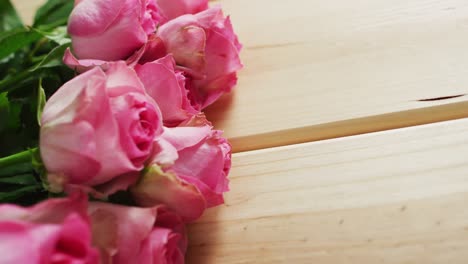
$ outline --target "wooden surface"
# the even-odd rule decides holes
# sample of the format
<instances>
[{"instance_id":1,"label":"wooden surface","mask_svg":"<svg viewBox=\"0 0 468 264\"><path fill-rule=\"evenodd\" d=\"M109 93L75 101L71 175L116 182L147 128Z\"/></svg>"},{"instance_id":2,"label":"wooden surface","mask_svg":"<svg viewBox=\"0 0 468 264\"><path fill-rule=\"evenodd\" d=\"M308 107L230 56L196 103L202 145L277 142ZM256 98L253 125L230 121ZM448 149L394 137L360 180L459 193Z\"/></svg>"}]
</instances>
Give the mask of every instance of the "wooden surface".
<instances>
[{"instance_id":1,"label":"wooden surface","mask_svg":"<svg viewBox=\"0 0 468 264\"><path fill-rule=\"evenodd\" d=\"M190 240L189 263L324 263L414 263L467 264L468 257L468 119L460 120L357 136L236 154L233 161L235 165L231 175L231 191L226 197L226 205L210 211L197 223L190 227Z\"/></svg>"},{"instance_id":2,"label":"wooden surface","mask_svg":"<svg viewBox=\"0 0 468 264\"><path fill-rule=\"evenodd\" d=\"M233 23L245 47L242 56L246 66L239 79L239 84L232 97L214 107L209 112L216 125L226 131L226 135L231 138L236 150L248 150L334 137L450 119L454 116L468 116L468 97L422 102L418 100L468 94L468 0L369 0L347 1L298 0L286 1L256 0L219 0L225 11L232 16ZM438 106L455 102L465 102L454 111L436 107L430 110L437 118L418 119L418 109L431 106ZM386 114L384 123L374 122L368 118Z\"/></svg>"},{"instance_id":3,"label":"wooden surface","mask_svg":"<svg viewBox=\"0 0 468 264\"><path fill-rule=\"evenodd\" d=\"M468 119L459 119L468 116L468 4L465 0L384 0L330 1L308 0L277 1L265 0L218 0L211 3L220 3L231 17L244 45L242 56L246 67L240 74L235 92L210 108L208 114L218 128L223 129L233 144L235 151L256 150L234 154L231 177L231 192L226 195L226 205L209 211L201 220L190 226L188 263L198 264L239 263L310 263L329 264L420 263L468 264ZM26 22L32 21L32 12L42 0L14 0ZM295 145L291 144L331 138L335 139Z\"/></svg>"},{"instance_id":4,"label":"wooden surface","mask_svg":"<svg viewBox=\"0 0 468 264\"><path fill-rule=\"evenodd\" d=\"M15 6L17 9L21 18L22 18L23 22L27 24L27 25L31 25L32 23L35 12L39 6L46 2L46 0L10 0ZM69 0L72 1L74 0Z\"/></svg>"}]
</instances>

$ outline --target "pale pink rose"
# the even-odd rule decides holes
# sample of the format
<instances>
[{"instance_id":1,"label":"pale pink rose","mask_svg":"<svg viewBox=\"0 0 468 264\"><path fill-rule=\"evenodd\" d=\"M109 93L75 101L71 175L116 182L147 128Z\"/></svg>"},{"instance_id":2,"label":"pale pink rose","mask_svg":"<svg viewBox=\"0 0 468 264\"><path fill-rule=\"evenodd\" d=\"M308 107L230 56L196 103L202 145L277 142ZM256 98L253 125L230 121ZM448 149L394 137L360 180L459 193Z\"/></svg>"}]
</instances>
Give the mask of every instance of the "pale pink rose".
<instances>
[{"instance_id":1,"label":"pale pink rose","mask_svg":"<svg viewBox=\"0 0 468 264\"><path fill-rule=\"evenodd\" d=\"M86 214L87 197L83 195L79 195L71 198L55 199L50 199L43 202L32 207L26 208L8 204L0 205L0 251L2 254L0 257L0 263L22 263L41 264L45 263L60 264L95 264L99 263L99 258L97 250L91 247L91 232L88 218Z\"/></svg>"},{"instance_id":2,"label":"pale pink rose","mask_svg":"<svg viewBox=\"0 0 468 264\"><path fill-rule=\"evenodd\" d=\"M101 264L126 264L130 263L147 264L183 264L187 245L187 240L184 225L179 217L164 207L145 208L131 207L124 206L106 203L91 203L88 211L91 219L93 232L93 243L101 251Z\"/></svg>"},{"instance_id":3,"label":"pale pink rose","mask_svg":"<svg viewBox=\"0 0 468 264\"><path fill-rule=\"evenodd\" d=\"M160 204L165 204L184 218L185 221L191 221L200 217L206 208L219 205L224 202L223 193L229 190L227 177L231 166L231 147L227 140L221 137L221 132L213 129L208 125L194 127L183 127L165 128L162 136L155 142L154 155L146 172L140 179L137 184L130 188L132 194L137 204L144 206L152 206Z\"/></svg>"},{"instance_id":4,"label":"pale pink rose","mask_svg":"<svg viewBox=\"0 0 468 264\"><path fill-rule=\"evenodd\" d=\"M164 24L157 30L156 35L161 41L163 45L158 45L154 48L147 48L146 54L166 52L172 54L180 68L184 70L187 78L186 88L190 91L190 95L193 105L199 109L204 108L215 101L223 94L230 91L237 82L237 73L243 66L240 60L239 53L241 49L241 45L233 30L229 17L225 18L220 7L214 7L194 15L184 15L176 18Z\"/></svg>"},{"instance_id":5,"label":"pale pink rose","mask_svg":"<svg viewBox=\"0 0 468 264\"><path fill-rule=\"evenodd\" d=\"M162 114L165 126L175 126L199 113L190 103L185 86L185 78L181 72L175 70L175 63L173 58L170 54L165 57L142 65L136 65L135 69L139 77L143 83L147 92L158 104Z\"/></svg>"},{"instance_id":6,"label":"pale pink rose","mask_svg":"<svg viewBox=\"0 0 468 264\"><path fill-rule=\"evenodd\" d=\"M157 5L160 9L160 12L165 21L168 21L185 14L194 14L208 9L208 0L156 0Z\"/></svg>"},{"instance_id":7,"label":"pale pink rose","mask_svg":"<svg viewBox=\"0 0 468 264\"><path fill-rule=\"evenodd\" d=\"M40 148L41 156L47 170L48 182L52 190L60 191L64 186L73 185L93 186L105 194L110 194L116 191L125 189L136 181L139 173L151 153L154 139L162 133L162 119L157 104L147 95L141 82L133 69L129 68L124 62L118 62L110 65L106 72L98 67L76 77L62 86L48 101L42 114L40 136Z\"/></svg>"},{"instance_id":8,"label":"pale pink rose","mask_svg":"<svg viewBox=\"0 0 468 264\"><path fill-rule=\"evenodd\" d=\"M107 61L125 60L146 43L149 35L153 33L161 20L155 0L75 0L75 6L69 18L68 25L68 31L72 39L72 46L74 54L80 59L100 60Z\"/></svg>"}]
</instances>

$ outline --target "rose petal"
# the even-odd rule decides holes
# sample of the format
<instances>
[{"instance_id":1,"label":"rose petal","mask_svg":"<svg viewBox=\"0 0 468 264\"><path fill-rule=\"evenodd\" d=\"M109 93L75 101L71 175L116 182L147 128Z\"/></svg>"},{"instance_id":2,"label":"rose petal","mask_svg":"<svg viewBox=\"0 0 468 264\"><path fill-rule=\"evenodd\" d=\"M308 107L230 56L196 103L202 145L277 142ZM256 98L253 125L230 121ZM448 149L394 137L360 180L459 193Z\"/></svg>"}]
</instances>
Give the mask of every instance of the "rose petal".
<instances>
[{"instance_id":1,"label":"rose petal","mask_svg":"<svg viewBox=\"0 0 468 264\"><path fill-rule=\"evenodd\" d=\"M198 26L198 24L194 16L190 15L184 15L168 22L160 27L157 32L157 36L161 38L168 52L172 54L177 63L190 68L201 71L205 64L205 49L206 37L204 29Z\"/></svg>"},{"instance_id":2,"label":"rose petal","mask_svg":"<svg viewBox=\"0 0 468 264\"><path fill-rule=\"evenodd\" d=\"M145 206L153 206L162 204L166 204L170 208L176 212L187 221L191 221L200 217L206 206L202 195L191 185L179 179L169 172L163 172L160 168L155 165L152 165L136 185L131 188L131 192L138 205Z\"/></svg>"},{"instance_id":3,"label":"rose petal","mask_svg":"<svg viewBox=\"0 0 468 264\"><path fill-rule=\"evenodd\" d=\"M138 75L145 86L147 92L157 103L162 113L165 125L176 125L188 119L199 112L191 106L187 96L187 91L185 88L185 79L181 73L175 73L175 63L171 55L169 55L161 59L142 65L138 65L135 69Z\"/></svg>"},{"instance_id":4,"label":"rose petal","mask_svg":"<svg viewBox=\"0 0 468 264\"><path fill-rule=\"evenodd\" d=\"M88 211L91 217L93 234L93 242L101 251L101 261L104 263L133 263L134 258L139 255L142 249L144 240L148 237L154 225L156 217L156 209L150 208L142 208L121 206L113 204L95 202L97 203L91 203Z\"/></svg>"}]
</instances>

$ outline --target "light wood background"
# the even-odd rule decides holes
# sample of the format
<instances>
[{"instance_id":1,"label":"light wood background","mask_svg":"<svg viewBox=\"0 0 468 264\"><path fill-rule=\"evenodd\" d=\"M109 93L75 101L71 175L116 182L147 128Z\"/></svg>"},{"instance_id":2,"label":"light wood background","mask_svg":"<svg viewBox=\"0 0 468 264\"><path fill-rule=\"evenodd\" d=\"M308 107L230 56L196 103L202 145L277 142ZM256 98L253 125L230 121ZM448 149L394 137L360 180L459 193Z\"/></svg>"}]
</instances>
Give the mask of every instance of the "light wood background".
<instances>
[{"instance_id":1,"label":"light wood background","mask_svg":"<svg viewBox=\"0 0 468 264\"><path fill-rule=\"evenodd\" d=\"M468 264L468 118L468 114L468 0L368 0L346 1L293 0L289 1L253 0L219 0L212 3L222 5L226 13L230 15L244 47L242 57L246 67L239 75L239 84L233 93L208 109L208 115L233 143L235 151L231 176L231 192L226 195L226 205L208 211L202 219L190 226L188 262L196 264L229 263L415 263ZM31 20L32 11L42 0L14 0L26 22Z\"/></svg>"},{"instance_id":2,"label":"light wood background","mask_svg":"<svg viewBox=\"0 0 468 264\"><path fill-rule=\"evenodd\" d=\"M242 54L246 67L240 75L239 85L229 103L222 102L209 111L210 115L232 140L236 150L248 150L343 136L450 119L468 115L467 96L446 100L424 101L419 100L468 94L468 51L468 0L364 0L352 1L330 0L300 0L282 1L260 0L217 0L231 17L245 47ZM463 102L453 109L444 105L456 102Z\"/></svg>"},{"instance_id":3,"label":"light wood background","mask_svg":"<svg viewBox=\"0 0 468 264\"><path fill-rule=\"evenodd\" d=\"M210 211L197 223L191 226L191 247L189 253L190 263L413 263L438 263L443 264L468 263L468 119L358 136L235 154L231 183L232 191L226 195L226 205Z\"/></svg>"}]
</instances>

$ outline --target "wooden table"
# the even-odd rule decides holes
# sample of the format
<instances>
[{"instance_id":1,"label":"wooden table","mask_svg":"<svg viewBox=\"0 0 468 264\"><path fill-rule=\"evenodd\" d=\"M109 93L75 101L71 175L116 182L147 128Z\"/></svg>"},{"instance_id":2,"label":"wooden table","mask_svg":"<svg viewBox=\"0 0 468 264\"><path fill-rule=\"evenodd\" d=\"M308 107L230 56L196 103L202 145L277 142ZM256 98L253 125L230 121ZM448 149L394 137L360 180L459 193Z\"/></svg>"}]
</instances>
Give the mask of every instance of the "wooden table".
<instances>
[{"instance_id":1,"label":"wooden table","mask_svg":"<svg viewBox=\"0 0 468 264\"><path fill-rule=\"evenodd\" d=\"M208 211L199 221L190 226L190 245L187 262L196 264L225 263L418 263L468 264L468 118L468 67L468 2L464 0L385 0L329 1L307 0L278 1L264 0L218 0L212 4L221 4L232 20L244 46L242 57L246 66L239 76L240 80L235 92L210 108L206 113L232 142L235 151L231 176L231 192L226 194L226 205ZM30 19L34 7L42 1L15 1L22 15Z\"/></svg>"}]
</instances>

